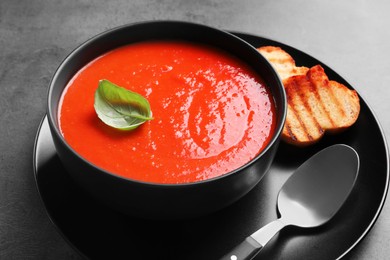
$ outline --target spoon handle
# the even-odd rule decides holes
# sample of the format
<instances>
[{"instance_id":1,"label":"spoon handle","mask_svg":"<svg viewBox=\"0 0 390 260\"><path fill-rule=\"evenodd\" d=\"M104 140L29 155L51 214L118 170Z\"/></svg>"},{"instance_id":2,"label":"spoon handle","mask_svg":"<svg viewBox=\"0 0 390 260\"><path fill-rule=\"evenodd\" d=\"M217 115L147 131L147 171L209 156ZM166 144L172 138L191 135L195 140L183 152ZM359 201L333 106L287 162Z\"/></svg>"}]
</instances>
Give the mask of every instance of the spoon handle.
<instances>
[{"instance_id":1,"label":"spoon handle","mask_svg":"<svg viewBox=\"0 0 390 260\"><path fill-rule=\"evenodd\" d=\"M220 259L221 260L249 260L254 258L267 243L271 240L273 236L286 226L280 219L278 219L266 225L251 235L246 238L243 242L234 248L231 252Z\"/></svg>"},{"instance_id":2,"label":"spoon handle","mask_svg":"<svg viewBox=\"0 0 390 260\"><path fill-rule=\"evenodd\" d=\"M221 260L248 260L254 258L262 248L263 246L256 241L256 240L249 236L243 241L243 242L235 247L231 252L220 259Z\"/></svg>"}]
</instances>

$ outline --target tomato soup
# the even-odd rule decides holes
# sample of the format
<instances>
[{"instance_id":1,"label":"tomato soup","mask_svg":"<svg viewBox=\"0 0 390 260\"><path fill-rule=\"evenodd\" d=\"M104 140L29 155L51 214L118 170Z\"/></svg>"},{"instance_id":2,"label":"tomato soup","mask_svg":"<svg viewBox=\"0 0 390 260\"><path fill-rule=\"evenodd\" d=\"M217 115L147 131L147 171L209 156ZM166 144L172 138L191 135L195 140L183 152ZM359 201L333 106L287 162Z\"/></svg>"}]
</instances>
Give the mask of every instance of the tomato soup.
<instances>
[{"instance_id":1,"label":"tomato soup","mask_svg":"<svg viewBox=\"0 0 390 260\"><path fill-rule=\"evenodd\" d=\"M178 41L148 41L124 46L108 52L92 61L79 71L70 81L63 92L59 109L59 123L62 134L69 145L82 157L97 166L119 176L141 181L157 183L184 183L200 181L219 176L236 169L247 163L261 152L269 142L274 131L276 122L275 105L270 92L262 79L240 60L220 50L204 45ZM150 103L153 119L131 131L118 130L104 124L98 117L94 109L94 94L101 79L106 79L120 86L143 95Z\"/></svg>"}]
</instances>

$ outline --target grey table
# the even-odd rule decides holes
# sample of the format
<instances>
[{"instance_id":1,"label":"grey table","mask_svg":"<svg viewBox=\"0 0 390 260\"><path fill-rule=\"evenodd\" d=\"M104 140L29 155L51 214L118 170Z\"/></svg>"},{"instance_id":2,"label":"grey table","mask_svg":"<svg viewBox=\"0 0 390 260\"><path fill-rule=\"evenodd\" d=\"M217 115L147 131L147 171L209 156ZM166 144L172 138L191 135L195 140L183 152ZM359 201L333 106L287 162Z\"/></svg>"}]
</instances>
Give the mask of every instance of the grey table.
<instances>
[{"instance_id":1,"label":"grey table","mask_svg":"<svg viewBox=\"0 0 390 260\"><path fill-rule=\"evenodd\" d=\"M59 1L41 0L25 1L1 0L0 5L0 201L0 259L80 259L77 254L60 235L50 221L41 202L34 182L32 162L34 139L39 123L45 112L45 103L48 84L56 68L68 53L78 45L92 36L107 29L124 24L147 20L169 19L189 21L210 25L218 28L263 36L291 45L321 60L347 79L358 91L374 111L381 124L386 135L390 134L389 102L390 92L390 20L388 16L390 1L385 0L325 1L287 1L262 0L224 1L211 0L175 1L142 0L132 1ZM374 227L366 237L346 258L351 259L388 259L390 255L390 208L387 201Z\"/></svg>"}]
</instances>

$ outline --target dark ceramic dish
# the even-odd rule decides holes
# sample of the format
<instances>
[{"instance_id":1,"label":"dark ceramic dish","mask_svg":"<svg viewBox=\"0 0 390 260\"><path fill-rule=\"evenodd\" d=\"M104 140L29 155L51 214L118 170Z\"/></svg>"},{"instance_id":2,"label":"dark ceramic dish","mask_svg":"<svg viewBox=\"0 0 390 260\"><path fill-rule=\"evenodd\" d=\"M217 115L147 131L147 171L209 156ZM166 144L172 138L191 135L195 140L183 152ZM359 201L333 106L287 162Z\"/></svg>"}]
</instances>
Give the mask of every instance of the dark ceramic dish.
<instances>
[{"instance_id":1,"label":"dark ceramic dish","mask_svg":"<svg viewBox=\"0 0 390 260\"><path fill-rule=\"evenodd\" d=\"M250 191L262 178L270 167L277 149L280 135L286 115L286 99L282 83L270 64L250 45L241 39L229 33L202 25L183 22L164 21L166 22L148 22L129 25L110 30L95 37L83 44L71 53L62 63L56 72L50 84L47 109L48 121L57 153L70 175L77 184L99 200L122 212L149 218L171 218L192 217L206 214L220 209L236 201ZM207 44L224 50L238 57L252 67L265 81L272 92L277 108L277 127L271 141L261 154L245 165L236 170L219 177L199 182L184 184L163 184L147 183L119 177L96 166L79 156L65 141L59 130L57 116L58 106L62 91L72 76L88 62L108 51L124 45L136 42L155 39L177 39Z\"/></svg>"}]
</instances>

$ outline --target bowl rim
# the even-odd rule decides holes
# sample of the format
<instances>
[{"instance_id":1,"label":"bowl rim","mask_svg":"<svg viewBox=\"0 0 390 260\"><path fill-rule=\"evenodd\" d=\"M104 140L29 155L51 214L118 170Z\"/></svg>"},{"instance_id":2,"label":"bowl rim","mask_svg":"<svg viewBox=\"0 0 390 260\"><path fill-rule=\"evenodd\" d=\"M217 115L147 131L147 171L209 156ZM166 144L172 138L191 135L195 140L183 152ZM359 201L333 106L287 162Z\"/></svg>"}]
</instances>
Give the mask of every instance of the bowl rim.
<instances>
[{"instance_id":1,"label":"bowl rim","mask_svg":"<svg viewBox=\"0 0 390 260\"><path fill-rule=\"evenodd\" d=\"M166 188L172 188L203 185L223 179L230 178L234 175L239 174L242 170L251 166L272 148L279 140L283 129L287 114L287 99L285 90L282 81L280 77L270 62L262 55L257 51L255 47L239 37L227 31L206 25L192 22L171 20L154 20L152 21L144 21L126 24L114 27L110 29L101 32L91 37L72 50L61 62L55 71L49 83L49 87L47 93L46 112L51 134L55 134L60 142L80 160L89 166L110 177L121 181L130 182L141 185L150 186L156 186ZM55 124L54 115L55 111L53 111L50 104L53 94L54 85L66 64L81 52L81 53L91 44L104 37L135 26L139 26L155 24L160 24L162 23L176 25L181 24L187 26L194 26L208 30L212 30L231 38L250 49L269 68L273 75L277 80L277 86L280 92L283 103L277 106L281 106L282 112L279 116L277 112L277 123L271 139L267 145L262 150L259 154L246 163L235 169L221 175L203 180L181 183L163 183L143 181L119 175L102 168L86 159L82 156L70 146L61 133L57 122ZM59 102L56 103L58 108Z\"/></svg>"}]
</instances>

